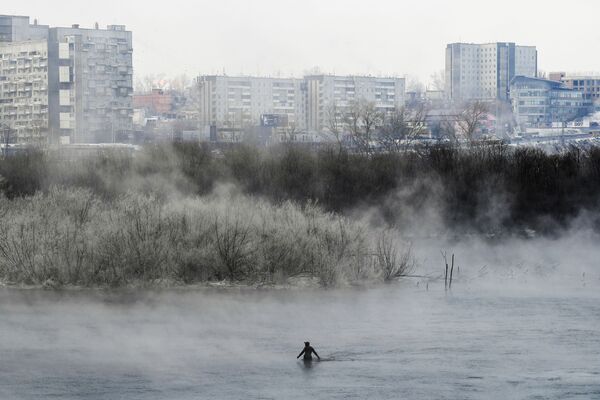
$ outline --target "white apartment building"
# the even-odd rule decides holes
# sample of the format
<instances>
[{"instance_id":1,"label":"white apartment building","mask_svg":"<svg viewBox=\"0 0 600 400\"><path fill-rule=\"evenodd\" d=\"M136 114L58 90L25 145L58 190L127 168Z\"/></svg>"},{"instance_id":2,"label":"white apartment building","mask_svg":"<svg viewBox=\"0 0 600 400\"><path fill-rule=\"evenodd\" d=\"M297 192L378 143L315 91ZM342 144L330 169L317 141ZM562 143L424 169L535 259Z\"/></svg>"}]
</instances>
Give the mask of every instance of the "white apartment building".
<instances>
[{"instance_id":1,"label":"white apartment building","mask_svg":"<svg viewBox=\"0 0 600 400\"><path fill-rule=\"evenodd\" d=\"M285 125L299 131L321 132L327 128L330 108L335 106L338 113L343 115L356 103L362 101L373 103L378 110L386 113L404 106L405 78L387 78L356 76L312 75L302 79L286 78L239 77L219 76L199 76L198 81L200 93L200 111L201 125L205 127L213 125L222 128L230 128L241 129L252 126L259 126L265 122L260 120L265 116L282 116L277 121L284 121Z\"/></svg>"},{"instance_id":2,"label":"white apartment building","mask_svg":"<svg viewBox=\"0 0 600 400\"><path fill-rule=\"evenodd\" d=\"M332 110L342 116L355 104L362 101L373 103L378 111L388 113L402 107L405 101L405 78L386 78L366 76L344 76L322 75L305 76L307 91L307 128L312 131L320 132L328 128Z\"/></svg>"},{"instance_id":3,"label":"white apartment building","mask_svg":"<svg viewBox=\"0 0 600 400\"><path fill-rule=\"evenodd\" d=\"M131 132L133 112L132 105L133 80L132 53L132 33L119 25L111 25L101 30L98 25L93 29L84 29L75 24L69 28L51 28L45 25L29 24L29 18L18 16L0 16L0 123L9 126L14 135L13 142L27 142L43 136L42 140L65 143L96 143L117 141L119 136Z\"/></svg>"},{"instance_id":4,"label":"white apartment building","mask_svg":"<svg viewBox=\"0 0 600 400\"><path fill-rule=\"evenodd\" d=\"M200 122L203 127L215 125L221 127L240 129L248 127L261 125L261 118L266 115L277 116L279 120L286 125L301 130L306 130L304 81L300 79L286 78L215 76L200 76L197 81L200 93Z\"/></svg>"},{"instance_id":5,"label":"white apartment building","mask_svg":"<svg viewBox=\"0 0 600 400\"><path fill-rule=\"evenodd\" d=\"M48 100L48 46L46 40L11 43L0 43L0 124L10 127L11 138L1 138L12 142L42 142L47 136L49 123Z\"/></svg>"},{"instance_id":6,"label":"white apartment building","mask_svg":"<svg viewBox=\"0 0 600 400\"><path fill-rule=\"evenodd\" d=\"M518 46L513 43L505 43L500 42L484 44L454 43L448 45L446 49L446 94L452 101L479 100L508 100L509 96L510 83L515 76L537 77L537 51L535 46Z\"/></svg>"}]
</instances>

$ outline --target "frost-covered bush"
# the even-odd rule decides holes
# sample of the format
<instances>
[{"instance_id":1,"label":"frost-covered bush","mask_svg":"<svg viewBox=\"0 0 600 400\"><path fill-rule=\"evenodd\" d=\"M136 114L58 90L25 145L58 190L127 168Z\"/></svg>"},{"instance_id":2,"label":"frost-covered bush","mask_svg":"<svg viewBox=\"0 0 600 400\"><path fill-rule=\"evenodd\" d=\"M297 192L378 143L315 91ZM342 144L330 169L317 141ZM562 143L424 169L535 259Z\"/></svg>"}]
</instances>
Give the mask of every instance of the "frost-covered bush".
<instances>
[{"instance_id":1,"label":"frost-covered bush","mask_svg":"<svg viewBox=\"0 0 600 400\"><path fill-rule=\"evenodd\" d=\"M325 287L359 281L391 278L401 274L397 267L382 267L376 233L357 223L335 214L325 212L312 203L302 206L292 202L284 202L278 205L245 196L224 195L178 199L136 192L129 192L110 200L83 189L67 189L53 188L48 193L17 199L0 199L0 275L3 280L14 283L97 286L119 286L133 284L158 284L164 281L186 283L226 280L251 283L278 283L299 275L314 277ZM385 249L399 255L394 243L388 240Z\"/></svg>"},{"instance_id":2,"label":"frost-covered bush","mask_svg":"<svg viewBox=\"0 0 600 400\"><path fill-rule=\"evenodd\" d=\"M376 264L384 282L389 282L400 277L405 276L411 273L414 267L414 264L411 255L411 249L400 252L396 245L396 242L390 232L384 231L380 235L377 242Z\"/></svg>"}]
</instances>

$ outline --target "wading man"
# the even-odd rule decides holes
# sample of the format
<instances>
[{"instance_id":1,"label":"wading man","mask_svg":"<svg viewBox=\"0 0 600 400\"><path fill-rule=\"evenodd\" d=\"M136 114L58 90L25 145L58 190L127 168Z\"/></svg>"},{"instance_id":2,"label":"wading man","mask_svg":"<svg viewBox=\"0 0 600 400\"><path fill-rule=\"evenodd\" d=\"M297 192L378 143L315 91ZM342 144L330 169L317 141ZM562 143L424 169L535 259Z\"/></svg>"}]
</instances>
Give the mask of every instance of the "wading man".
<instances>
[{"instance_id":1,"label":"wading man","mask_svg":"<svg viewBox=\"0 0 600 400\"><path fill-rule=\"evenodd\" d=\"M304 355L304 361L312 361L312 355L314 352L314 354L320 361L320 358L316 351L315 351L313 347L310 346L310 342L305 342L305 346L301 353L297 356L297 359Z\"/></svg>"}]
</instances>

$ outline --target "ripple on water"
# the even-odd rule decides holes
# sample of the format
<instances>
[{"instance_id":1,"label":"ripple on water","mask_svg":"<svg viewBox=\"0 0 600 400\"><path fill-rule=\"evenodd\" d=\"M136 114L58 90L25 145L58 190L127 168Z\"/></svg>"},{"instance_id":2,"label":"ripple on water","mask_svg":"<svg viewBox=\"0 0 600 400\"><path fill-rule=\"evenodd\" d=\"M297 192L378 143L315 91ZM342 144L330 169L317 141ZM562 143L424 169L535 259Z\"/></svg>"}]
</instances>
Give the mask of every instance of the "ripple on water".
<instances>
[{"instance_id":1,"label":"ripple on water","mask_svg":"<svg viewBox=\"0 0 600 400\"><path fill-rule=\"evenodd\" d=\"M592 333L600 331L600 294L587 292L581 297L557 293L541 296L520 293L514 296L455 291L450 301L442 295L389 287L370 291L245 293L214 296L210 293L157 294L151 303L104 301L81 294L70 300L38 295L37 300L11 305L6 293L0 294L2 306L0 310L0 398L30 399L54 397L90 400L123 398L132 399L337 399L391 399L572 398L591 399L600 396L600 384L597 355L600 351L600 338ZM295 358L308 337L323 359L307 368Z\"/></svg>"}]
</instances>

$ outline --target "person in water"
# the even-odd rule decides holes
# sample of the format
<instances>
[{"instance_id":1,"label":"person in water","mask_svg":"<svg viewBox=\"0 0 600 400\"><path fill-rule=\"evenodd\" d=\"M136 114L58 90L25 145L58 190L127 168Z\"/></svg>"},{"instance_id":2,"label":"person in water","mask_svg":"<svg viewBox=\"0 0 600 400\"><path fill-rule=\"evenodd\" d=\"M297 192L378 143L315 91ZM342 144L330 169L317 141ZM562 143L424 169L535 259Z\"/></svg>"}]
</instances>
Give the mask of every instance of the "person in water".
<instances>
[{"instance_id":1,"label":"person in water","mask_svg":"<svg viewBox=\"0 0 600 400\"><path fill-rule=\"evenodd\" d=\"M320 360L320 357L314 349L315 348L311 347L309 342L304 342L305 346L301 353L297 356L297 359L304 355L304 361L311 361L312 359L312 354L314 353L316 357Z\"/></svg>"}]
</instances>

